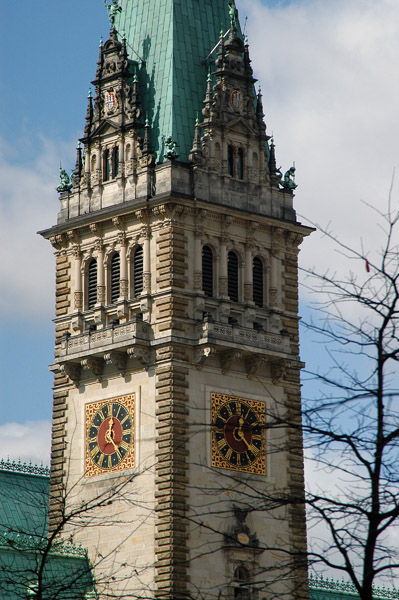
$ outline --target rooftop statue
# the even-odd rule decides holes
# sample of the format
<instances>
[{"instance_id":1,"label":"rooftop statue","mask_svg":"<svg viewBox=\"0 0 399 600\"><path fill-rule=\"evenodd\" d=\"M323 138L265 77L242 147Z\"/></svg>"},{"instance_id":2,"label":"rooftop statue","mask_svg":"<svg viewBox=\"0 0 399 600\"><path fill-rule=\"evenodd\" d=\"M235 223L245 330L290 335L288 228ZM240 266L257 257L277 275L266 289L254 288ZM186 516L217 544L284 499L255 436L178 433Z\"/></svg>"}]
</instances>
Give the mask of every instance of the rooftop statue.
<instances>
[{"instance_id":1,"label":"rooftop statue","mask_svg":"<svg viewBox=\"0 0 399 600\"><path fill-rule=\"evenodd\" d=\"M179 153L178 155L177 149L179 145L170 135L165 141L165 147L167 151L166 153L166 157L171 160L174 160L179 158Z\"/></svg>"},{"instance_id":2,"label":"rooftop statue","mask_svg":"<svg viewBox=\"0 0 399 600\"><path fill-rule=\"evenodd\" d=\"M293 165L285 174L282 182L281 183L283 189L288 190L292 190L296 189L297 185L295 183L295 173L296 169Z\"/></svg>"},{"instance_id":3,"label":"rooftop statue","mask_svg":"<svg viewBox=\"0 0 399 600\"><path fill-rule=\"evenodd\" d=\"M235 4L235 0L228 0L228 4L230 19L232 29L233 28L237 28L239 23L238 16L238 11L236 8Z\"/></svg>"},{"instance_id":4,"label":"rooftop statue","mask_svg":"<svg viewBox=\"0 0 399 600\"><path fill-rule=\"evenodd\" d=\"M61 193L64 192L69 191L71 190L73 186L72 186L70 178L65 170L60 166L60 183L58 187L57 185L56 191Z\"/></svg>"},{"instance_id":5,"label":"rooftop statue","mask_svg":"<svg viewBox=\"0 0 399 600\"><path fill-rule=\"evenodd\" d=\"M111 25L114 26L116 17L118 12L122 12L122 8L118 5L118 0L112 0L112 4L108 4L106 0L104 0L105 7L106 7L109 14L109 17Z\"/></svg>"}]
</instances>

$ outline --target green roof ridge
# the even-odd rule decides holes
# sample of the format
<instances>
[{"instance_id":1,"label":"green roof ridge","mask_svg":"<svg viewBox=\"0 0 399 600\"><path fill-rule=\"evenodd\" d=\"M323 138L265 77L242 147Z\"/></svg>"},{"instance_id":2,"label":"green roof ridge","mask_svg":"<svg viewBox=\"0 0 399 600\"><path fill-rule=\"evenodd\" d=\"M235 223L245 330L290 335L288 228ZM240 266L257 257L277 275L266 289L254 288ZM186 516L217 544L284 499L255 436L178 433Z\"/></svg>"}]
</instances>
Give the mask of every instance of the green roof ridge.
<instances>
[{"instance_id":1,"label":"green roof ridge","mask_svg":"<svg viewBox=\"0 0 399 600\"><path fill-rule=\"evenodd\" d=\"M120 0L121 11L116 18L116 27L121 36L126 35L129 57L138 63L137 70L141 98L145 118L149 118L152 131L151 142L159 162L164 160L165 140L170 136L178 145L179 159L186 162L193 142L196 116L202 108L205 95L208 70L206 58L218 43L221 29L226 31L231 27L227 0L144 0ZM139 56L145 62L145 66L140 64Z\"/></svg>"}]
</instances>

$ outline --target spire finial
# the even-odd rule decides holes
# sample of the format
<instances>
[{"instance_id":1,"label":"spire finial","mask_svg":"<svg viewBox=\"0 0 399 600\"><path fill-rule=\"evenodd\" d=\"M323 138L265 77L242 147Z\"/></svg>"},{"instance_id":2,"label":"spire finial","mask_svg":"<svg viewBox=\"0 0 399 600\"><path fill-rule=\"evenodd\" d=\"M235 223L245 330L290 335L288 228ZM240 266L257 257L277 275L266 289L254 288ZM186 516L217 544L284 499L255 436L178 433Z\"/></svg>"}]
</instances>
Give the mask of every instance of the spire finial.
<instances>
[{"instance_id":1,"label":"spire finial","mask_svg":"<svg viewBox=\"0 0 399 600\"><path fill-rule=\"evenodd\" d=\"M228 7L230 18L231 28L236 29L238 28L238 10L236 9L235 0L228 0Z\"/></svg>"}]
</instances>

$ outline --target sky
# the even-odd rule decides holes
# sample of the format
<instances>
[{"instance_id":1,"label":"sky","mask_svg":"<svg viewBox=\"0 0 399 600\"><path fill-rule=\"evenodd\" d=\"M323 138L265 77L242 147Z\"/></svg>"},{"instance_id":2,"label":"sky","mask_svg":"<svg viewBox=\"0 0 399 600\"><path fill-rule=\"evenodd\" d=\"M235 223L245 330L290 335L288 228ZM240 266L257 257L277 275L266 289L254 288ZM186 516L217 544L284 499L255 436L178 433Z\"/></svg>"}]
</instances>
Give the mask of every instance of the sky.
<instances>
[{"instance_id":1,"label":"sky","mask_svg":"<svg viewBox=\"0 0 399 600\"><path fill-rule=\"evenodd\" d=\"M103 0L38 3L27 0L3 1L0 10L0 53L1 57L0 76L0 457L48 463L53 380L48 370L53 354L54 263L51 245L35 233L56 223L58 208L57 184L60 161L69 172L74 166L76 141L82 135L90 80L94 79L100 36L107 38L109 27ZM393 180L393 203L398 204L399 190L394 175L399 159L399 34L399 3L395 0L237 0L242 26L245 20L254 72L261 85L268 133L274 135L278 164L286 171L294 161L297 169L295 207L301 221L330 228L338 236L371 256L380 241L375 214L366 204L385 210ZM302 266L344 272L348 269L343 257L333 251L325 237L318 231L303 243L300 259ZM302 359L317 368L317 354L307 338L302 339ZM301 289L301 313L307 316L313 293Z\"/></svg>"}]
</instances>

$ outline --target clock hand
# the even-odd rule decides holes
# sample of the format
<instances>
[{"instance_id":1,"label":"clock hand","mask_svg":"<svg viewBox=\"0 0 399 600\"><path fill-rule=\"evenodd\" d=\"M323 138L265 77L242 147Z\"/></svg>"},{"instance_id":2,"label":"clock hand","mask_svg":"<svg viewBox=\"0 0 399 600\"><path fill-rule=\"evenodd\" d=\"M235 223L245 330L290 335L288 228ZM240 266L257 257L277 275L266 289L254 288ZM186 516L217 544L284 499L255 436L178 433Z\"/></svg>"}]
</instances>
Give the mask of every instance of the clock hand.
<instances>
[{"instance_id":1,"label":"clock hand","mask_svg":"<svg viewBox=\"0 0 399 600\"><path fill-rule=\"evenodd\" d=\"M114 435L113 426L113 417L111 417L109 422L109 426L107 431L105 433L105 441L108 443L112 444L116 453L117 453L120 458L121 456L119 449L116 445L113 438L115 434Z\"/></svg>"},{"instance_id":2,"label":"clock hand","mask_svg":"<svg viewBox=\"0 0 399 600\"><path fill-rule=\"evenodd\" d=\"M245 437L243 429L244 420L241 416L239 420L239 425L234 431L234 436L238 439L244 442L248 449L250 448L250 444L247 441Z\"/></svg>"}]
</instances>

